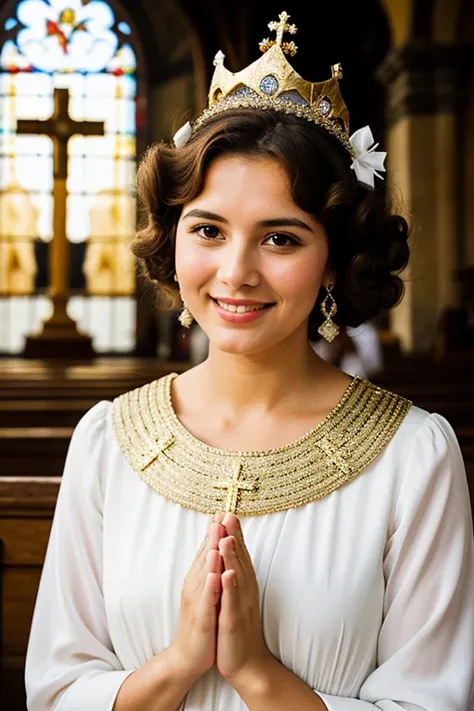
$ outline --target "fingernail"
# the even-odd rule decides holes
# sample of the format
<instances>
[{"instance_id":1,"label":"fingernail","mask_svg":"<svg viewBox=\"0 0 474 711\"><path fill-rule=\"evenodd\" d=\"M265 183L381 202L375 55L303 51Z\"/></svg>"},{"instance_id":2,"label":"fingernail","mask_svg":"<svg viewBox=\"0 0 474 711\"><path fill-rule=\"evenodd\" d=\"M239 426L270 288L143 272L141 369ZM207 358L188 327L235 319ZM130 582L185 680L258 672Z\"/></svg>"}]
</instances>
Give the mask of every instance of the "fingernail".
<instances>
[{"instance_id":1,"label":"fingernail","mask_svg":"<svg viewBox=\"0 0 474 711\"><path fill-rule=\"evenodd\" d=\"M222 512L216 512L216 513L213 518L213 521L217 523L221 523L223 519L225 514Z\"/></svg>"}]
</instances>

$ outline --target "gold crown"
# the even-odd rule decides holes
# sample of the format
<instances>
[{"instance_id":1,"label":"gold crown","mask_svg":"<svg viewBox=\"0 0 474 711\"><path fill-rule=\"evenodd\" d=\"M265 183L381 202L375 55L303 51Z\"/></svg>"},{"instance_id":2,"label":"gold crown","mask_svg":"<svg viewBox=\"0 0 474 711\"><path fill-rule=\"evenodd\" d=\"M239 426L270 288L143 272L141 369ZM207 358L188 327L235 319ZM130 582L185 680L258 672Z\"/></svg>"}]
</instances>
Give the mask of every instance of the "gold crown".
<instances>
[{"instance_id":1,"label":"gold crown","mask_svg":"<svg viewBox=\"0 0 474 711\"><path fill-rule=\"evenodd\" d=\"M296 43L283 41L284 33L296 34L297 29L294 24L288 24L289 16L286 12L281 12L278 22L269 22L269 30L277 32L275 41L267 38L260 43L260 48L264 55L243 70L234 74L224 67L225 56L220 50L216 55L214 61L215 68L208 96L208 106L194 123L193 130L198 128L211 117L221 112L236 108L253 108L272 109L298 116L321 126L337 138L353 157L354 151L349 140L349 114L339 89L339 81L342 77L342 66L338 64L331 66L332 78L323 82L313 83L306 81L294 70L286 59L285 54L295 56L297 49Z\"/></svg>"}]
</instances>

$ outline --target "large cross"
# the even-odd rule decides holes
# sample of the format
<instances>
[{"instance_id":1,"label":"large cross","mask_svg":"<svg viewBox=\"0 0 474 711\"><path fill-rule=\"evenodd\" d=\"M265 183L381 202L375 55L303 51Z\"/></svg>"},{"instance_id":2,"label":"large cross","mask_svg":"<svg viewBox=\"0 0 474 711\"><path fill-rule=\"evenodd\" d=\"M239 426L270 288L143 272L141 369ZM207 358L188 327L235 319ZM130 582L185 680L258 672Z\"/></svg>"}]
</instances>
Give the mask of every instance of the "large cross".
<instances>
[{"instance_id":1,"label":"large cross","mask_svg":"<svg viewBox=\"0 0 474 711\"><path fill-rule=\"evenodd\" d=\"M251 491L256 489L256 480L252 483L248 482L240 482L239 479L242 467L242 463L236 463L232 478L225 481L213 483L215 488L224 489L228 489L228 492L225 507L225 512L236 513L237 507L237 503L240 490L244 490Z\"/></svg>"},{"instance_id":2,"label":"large cross","mask_svg":"<svg viewBox=\"0 0 474 711\"><path fill-rule=\"evenodd\" d=\"M49 136L53 141L54 181L53 196L54 200L53 215L53 237L49 257L50 279L49 291L53 304L53 315L44 325L44 340L49 342L65 340L74 341L76 346L83 338L77 331L74 321L67 316L66 307L68 299L69 245L66 234L66 215L67 195L66 184L68 172L68 141L73 135L96 136L104 135L104 121L74 121L69 114L69 90L55 88L54 93L54 112L48 120L17 120L17 134L41 134Z\"/></svg>"}]
</instances>

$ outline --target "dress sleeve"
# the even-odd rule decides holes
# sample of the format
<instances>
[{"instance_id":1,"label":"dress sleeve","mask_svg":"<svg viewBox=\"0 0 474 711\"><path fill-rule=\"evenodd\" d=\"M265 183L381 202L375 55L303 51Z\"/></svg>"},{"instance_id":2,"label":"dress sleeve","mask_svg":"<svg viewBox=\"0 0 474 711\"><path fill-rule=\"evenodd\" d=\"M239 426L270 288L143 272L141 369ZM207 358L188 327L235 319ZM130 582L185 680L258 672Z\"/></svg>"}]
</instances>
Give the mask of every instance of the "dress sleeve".
<instances>
[{"instance_id":1,"label":"dress sleeve","mask_svg":"<svg viewBox=\"0 0 474 711\"><path fill-rule=\"evenodd\" d=\"M384 557L385 592L383 621L378 638L377 668L370 674L361 687L358 699L319 694L329 711L369 711L375 708L387 711L467 711L471 708L474 673L474 563L472 522L465 470L457 440L449 424L440 415L430 415L418 429L394 511L394 518Z\"/></svg>"},{"instance_id":2,"label":"dress sleeve","mask_svg":"<svg viewBox=\"0 0 474 711\"><path fill-rule=\"evenodd\" d=\"M113 649L108 631L102 588L102 516L103 502L101 480L106 454L103 444L107 413L112 404L103 400L89 410L76 427L70 442L34 612L26 659L27 711L111 711L120 686L133 669L124 670Z\"/></svg>"}]
</instances>

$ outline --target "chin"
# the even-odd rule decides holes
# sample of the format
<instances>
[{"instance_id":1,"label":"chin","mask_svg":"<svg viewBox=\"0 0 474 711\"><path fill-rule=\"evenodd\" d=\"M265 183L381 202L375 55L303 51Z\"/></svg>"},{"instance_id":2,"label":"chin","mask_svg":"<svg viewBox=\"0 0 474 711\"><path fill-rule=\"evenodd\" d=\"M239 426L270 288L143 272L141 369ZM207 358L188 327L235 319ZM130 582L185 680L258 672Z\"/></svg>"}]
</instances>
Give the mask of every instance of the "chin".
<instances>
[{"instance_id":1,"label":"chin","mask_svg":"<svg viewBox=\"0 0 474 711\"><path fill-rule=\"evenodd\" d=\"M248 331L240 330L236 329L227 331L215 329L210 329L207 333L212 348L225 353L238 356L253 357L270 351L278 346L279 341L275 339L275 333L263 332L253 334Z\"/></svg>"},{"instance_id":2,"label":"chin","mask_svg":"<svg viewBox=\"0 0 474 711\"><path fill-rule=\"evenodd\" d=\"M228 354L243 356L250 356L255 355L263 350L265 350L269 347L261 343L256 343L254 339L239 338L237 333L227 338L220 337L212 338L210 340L210 344L215 349ZM262 339L256 339L260 341Z\"/></svg>"}]
</instances>

